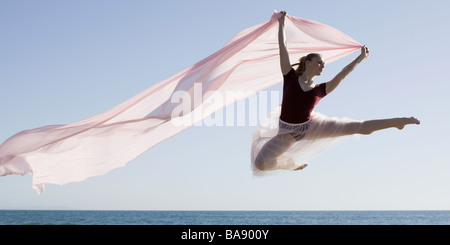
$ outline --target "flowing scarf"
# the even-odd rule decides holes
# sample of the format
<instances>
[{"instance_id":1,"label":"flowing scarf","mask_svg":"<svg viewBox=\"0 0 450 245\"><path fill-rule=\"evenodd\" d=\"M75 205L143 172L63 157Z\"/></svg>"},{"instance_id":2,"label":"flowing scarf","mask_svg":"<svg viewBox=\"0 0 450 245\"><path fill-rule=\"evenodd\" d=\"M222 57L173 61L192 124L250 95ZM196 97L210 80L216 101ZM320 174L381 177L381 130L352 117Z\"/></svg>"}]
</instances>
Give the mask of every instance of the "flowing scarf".
<instances>
[{"instance_id":1,"label":"flowing scarf","mask_svg":"<svg viewBox=\"0 0 450 245\"><path fill-rule=\"evenodd\" d=\"M43 193L45 184L63 184L82 181L90 177L103 175L114 169L121 167L159 143L179 133L227 105L278 84L283 80L279 65L278 30L278 19L281 15L275 11L270 20L242 31L236 35L219 50L201 61L163 81L152 86L135 96L111 109L87 119L67 125L52 125L19 132L0 145L0 176L15 174L20 175L31 174L33 181L32 186L39 194ZM320 53L328 64L360 49L361 45L343 32L324 24L287 15L285 22L285 29L288 51L291 58L297 59L312 52ZM224 99L227 91L241 91L245 92L218 102L212 98L218 94L222 94Z\"/></svg>"}]
</instances>

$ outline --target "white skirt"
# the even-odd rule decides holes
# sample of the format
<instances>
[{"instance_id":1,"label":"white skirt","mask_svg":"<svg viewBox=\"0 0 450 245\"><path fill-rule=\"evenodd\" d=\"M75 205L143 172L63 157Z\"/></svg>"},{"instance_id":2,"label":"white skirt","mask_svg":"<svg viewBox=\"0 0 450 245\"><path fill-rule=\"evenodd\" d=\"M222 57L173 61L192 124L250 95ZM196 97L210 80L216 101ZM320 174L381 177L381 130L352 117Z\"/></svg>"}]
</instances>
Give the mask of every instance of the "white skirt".
<instances>
[{"instance_id":1,"label":"white skirt","mask_svg":"<svg viewBox=\"0 0 450 245\"><path fill-rule=\"evenodd\" d=\"M280 120L281 106L270 113L267 119L262 122L252 137L251 162L254 175L263 175L274 170L295 170L303 164L307 163L321 152L331 147L337 143L359 132L362 121L345 118L330 118L317 112L313 112L309 121L299 124L292 124L284 122ZM258 156L258 161L270 161L270 166L263 171L258 168L255 163ZM278 156L273 160L274 154Z\"/></svg>"}]
</instances>

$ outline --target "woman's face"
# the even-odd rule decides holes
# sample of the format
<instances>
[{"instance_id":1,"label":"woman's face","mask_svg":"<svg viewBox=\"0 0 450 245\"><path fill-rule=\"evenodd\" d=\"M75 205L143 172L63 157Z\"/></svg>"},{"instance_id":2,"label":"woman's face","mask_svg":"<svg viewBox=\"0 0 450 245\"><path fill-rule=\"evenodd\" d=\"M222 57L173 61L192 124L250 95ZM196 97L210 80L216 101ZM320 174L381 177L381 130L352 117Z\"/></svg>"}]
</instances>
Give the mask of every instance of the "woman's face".
<instances>
[{"instance_id":1,"label":"woman's face","mask_svg":"<svg viewBox=\"0 0 450 245\"><path fill-rule=\"evenodd\" d=\"M323 70L325 64L321 57L315 57L310 61L306 60L307 64L307 69L308 69L313 73L311 74L320 76Z\"/></svg>"}]
</instances>

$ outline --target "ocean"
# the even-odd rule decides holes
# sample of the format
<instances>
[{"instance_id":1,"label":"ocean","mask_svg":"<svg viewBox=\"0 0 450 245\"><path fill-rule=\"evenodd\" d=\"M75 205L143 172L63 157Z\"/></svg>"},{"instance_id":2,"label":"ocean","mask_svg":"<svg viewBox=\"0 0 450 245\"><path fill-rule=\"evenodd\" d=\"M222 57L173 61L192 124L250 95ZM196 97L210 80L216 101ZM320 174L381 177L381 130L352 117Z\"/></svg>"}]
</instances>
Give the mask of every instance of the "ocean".
<instances>
[{"instance_id":1,"label":"ocean","mask_svg":"<svg viewBox=\"0 0 450 245\"><path fill-rule=\"evenodd\" d=\"M74 210L0 210L0 225L450 225L450 211L96 211Z\"/></svg>"},{"instance_id":2,"label":"ocean","mask_svg":"<svg viewBox=\"0 0 450 245\"><path fill-rule=\"evenodd\" d=\"M123 241L129 244L197 244L202 243L213 244L289 244L294 242L299 243L312 241L324 244L397 244L405 244L409 241L413 242L424 241L428 244L438 244L447 239L450 232L450 211L98 211L64 210L0 210L0 231L3 237L15 238L23 242L27 241L34 242L39 241L58 244L62 242L100 244L110 241L116 242Z\"/></svg>"}]
</instances>

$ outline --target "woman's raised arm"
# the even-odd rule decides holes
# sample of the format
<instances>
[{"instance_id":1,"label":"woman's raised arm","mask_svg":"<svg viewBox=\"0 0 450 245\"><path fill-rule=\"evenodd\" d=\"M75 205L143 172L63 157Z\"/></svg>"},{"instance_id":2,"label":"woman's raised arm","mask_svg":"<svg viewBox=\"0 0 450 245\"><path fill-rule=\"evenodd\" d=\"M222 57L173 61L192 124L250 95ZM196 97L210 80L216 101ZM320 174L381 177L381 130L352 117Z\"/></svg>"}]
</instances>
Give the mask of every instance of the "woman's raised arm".
<instances>
[{"instance_id":1,"label":"woman's raised arm","mask_svg":"<svg viewBox=\"0 0 450 245\"><path fill-rule=\"evenodd\" d=\"M279 44L280 58L280 62L281 68L283 75L285 75L290 71L291 67L289 56L286 45L284 29L285 27L284 25L286 13L285 11L281 11L282 15L282 17L278 19L279 25L278 40Z\"/></svg>"},{"instance_id":2,"label":"woman's raised arm","mask_svg":"<svg viewBox=\"0 0 450 245\"><path fill-rule=\"evenodd\" d=\"M354 60L348 65L339 72L333 79L326 83L326 93L328 94L332 92L348 74L354 70L358 64L362 62L365 58L367 58L369 54L369 49L365 46L364 45L361 49L361 54Z\"/></svg>"}]
</instances>

